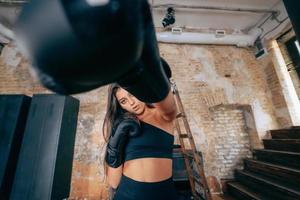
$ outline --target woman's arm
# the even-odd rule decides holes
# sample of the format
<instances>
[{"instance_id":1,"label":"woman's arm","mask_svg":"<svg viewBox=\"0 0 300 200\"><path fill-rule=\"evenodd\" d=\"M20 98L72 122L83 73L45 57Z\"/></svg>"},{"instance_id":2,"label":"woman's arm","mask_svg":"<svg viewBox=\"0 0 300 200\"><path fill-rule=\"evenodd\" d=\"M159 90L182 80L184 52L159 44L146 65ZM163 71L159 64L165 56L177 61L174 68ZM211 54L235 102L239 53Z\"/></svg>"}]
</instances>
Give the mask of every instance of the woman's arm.
<instances>
[{"instance_id":1,"label":"woman's arm","mask_svg":"<svg viewBox=\"0 0 300 200\"><path fill-rule=\"evenodd\" d=\"M163 100L157 103L153 103L153 104L158 111L161 117L167 121L171 121L175 119L176 118L177 110L176 104L174 98L174 96L171 90L170 90L166 98Z\"/></svg>"},{"instance_id":2,"label":"woman's arm","mask_svg":"<svg viewBox=\"0 0 300 200\"><path fill-rule=\"evenodd\" d=\"M107 176L108 182L111 187L115 189L117 188L120 182L122 174L123 169L123 165L121 165L117 168L113 168L109 166L108 167L107 172Z\"/></svg>"}]
</instances>

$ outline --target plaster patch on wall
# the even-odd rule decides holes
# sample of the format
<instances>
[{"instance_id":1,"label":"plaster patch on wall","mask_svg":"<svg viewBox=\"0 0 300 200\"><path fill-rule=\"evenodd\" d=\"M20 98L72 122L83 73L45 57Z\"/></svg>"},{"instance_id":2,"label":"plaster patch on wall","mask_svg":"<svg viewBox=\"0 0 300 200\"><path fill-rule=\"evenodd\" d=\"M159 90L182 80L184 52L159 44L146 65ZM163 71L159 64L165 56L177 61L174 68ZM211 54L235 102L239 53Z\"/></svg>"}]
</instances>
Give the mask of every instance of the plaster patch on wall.
<instances>
[{"instance_id":1,"label":"plaster patch on wall","mask_svg":"<svg viewBox=\"0 0 300 200\"><path fill-rule=\"evenodd\" d=\"M253 116L252 118L252 114L248 112L245 112L243 113L246 126L247 129L256 130L255 122Z\"/></svg>"},{"instance_id":2,"label":"plaster patch on wall","mask_svg":"<svg viewBox=\"0 0 300 200\"><path fill-rule=\"evenodd\" d=\"M236 102L234 97L237 96L237 92L233 86L231 82L226 79L222 77L219 77L217 73L213 70L213 66L204 65L203 70L203 72L199 74L194 76L194 80L197 81L204 82L208 83L209 87L212 88L224 88L224 91L228 100L228 103L232 103Z\"/></svg>"},{"instance_id":3,"label":"plaster patch on wall","mask_svg":"<svg viewBox=\"0 0 300 200\"><path fill-rule=\"evenodd\" d=\"M273 121L270 115L265 112L264 111L261 106L260 102L256 99L251 103L251 104L255 121L256 126L258 134L260 138L261 139L265 137L267 129L268 130L274 129L273 125Z\"/></svg>"},{"instance_id":4,"label":"plaster patch on wall","mask_svg":"<svg viewBox=\"0 0 300 200\"><path fill-rule=\"evenodd\" d=\"M247 103L249 101L251 101L256 98L255 97L253 93L253 88L249 86L237 86L236 89L236 96L234 98L236 103L237 102L241 103ZM245 101L246 98L247 100L247 102L246 102Z\"/></svg>"},{"instance_id":5,"label":"plaster patch on wall","mask_svg":"<svg viewBox=\"0 0 300 200\"><path fill-rule=\"evenodd\" d=\"M185 53L189 55L191 60L194 60L198 62L208 62L211 66L213 63L214 57L212 53L205 48L201 47L194 47L193 49L189 48L185 48Z\"/></svg>"},{"instance_id":6,"label":"plaster patch on wall","mask_svg":"<svg viewBox=\"0 0 300 200\"><path fill-rule=\"evenodd\" d=\"M237 96L237 92L235 88L233 86L232 82L227 79L223 77L219 76L215 69L215 65L213 61L213 56L211 52L206 49L202 48L199 48L195 49L196 53L193 53L194 57L195 58L199 59L200 64L201 63L203 67L201 73L198 74L194 76L194 81L205 82L207 83L210 88L223 88L229 103L233 103L236 102L235 97Z\"/></svg>"},{"instance_id":7,"label":"plaster patch on wall","mask_svg":"<svg viewBox=\"0 0 300 200\"><path fill-rule=\"evenodd\" d=\"M197 150L199 150L203 152L207 147L208 146L207 141L207 140L206 136L204 132L199 125L199 124L203 124L199 121L198 123L198 120L193 116L197 116L197 114L193 112L192 112L188 114L189 118L189 124L192 131L192 132L196 146Z\"/></svg>"},{"instance_id":8,"label":"plaster patch on wall","mask_svg":"<svg viewBox=\"0 0 300 200\"><path fill-rule=\"evenodd\" d=\"M253 80L253 78L246 65L244 61L240 59L234 59L232 63L233 73L237 76L238 82L237 84L234 84L236 89L236 94L239 94L234 97L235 98L235 102L243 103L243 99L247 99L251 101L251 100L255 98L254 93L253 85L255 85L256 84L252 84Z\"/></svg>"},{"instance_id":9,"label":"plaster patch on wall","mask_svg":"<svg viewBox=\"0 0 300 200\"><path fill-rule=\"evenodd\" d=\"M10 70L10 71L17 67L20 63L22 59L21 55L17 49L9 46L5 46L2 51L1 58L2 58L4 63Z\"/></svg>"},{"instance_id":10,"label":"plaster patch on wall","mask_svg":"<svg viewBox=\"0 0 300 200\"><path fill-rule=\"evenodd\" d=\"M78 161L81 161L88 164L94 162L99 162L99 155L100 157L99 150L99 146L96 142L92 142L92 136L94 135L93 130L95 126L95 119L93 115L89 114L83 114L79 116L77 129L77 133L75 147L74 159Z\"/></svg>"},{"instance_id":11,"label":"plaster patch on wall","mask_svg":"<svg viewBox=\"0 0 300 200\"><path fill-rule=\"evenodd\" d=\"M95 162L100 164L100 160L99 155L100 157L99 150L99 146L90 142L86 139L82 139L82 141L77 145L75 145L74 160L82 162L88 164L94 163ZM79 150L78 146L79 145L83 145L82 146Z\"/></svg>"},{"instance_id":12,"label":"plaster patch on wall","mask_svg":"<svg viewBox=\"0 0 300 200\"><path fill-rule=\"evenodd\" d=\"M94 127L95 121L94 116L89 114L83 114L83 115L79 117L78 124L78 131L81 135L85 135L87 136L91 134Z\"/></svg>"},{"instance_id":13,"label":"plaster patch on wall","mask_svg":"<svg viewBox=\"0 0 300 200\"><path fill-rule=\"evenodd\" d=\"M276 109L276 111L275 111L277 116L280 117L281 117L285 118L289 113L287 108L279 108L281 109Z\"/></svg>"},{"instance_id":14,"label":"plaster patch on wall","mask_svg":"<svg viewBox=\"0 0 300 200\"><path fill-rule=\"evenodd\" d=\"M289 116L290 116L290 114L287 108L277 108L275 111L277 118L278 121L281 127L285 128L289 128L290 126L290 122L291 120Z\"/></svg>"},{"instance_id":15,"label":"plaster patch on wall","mask_svg":"<svg viewBox=\"0 0 300 200\"><path fill-rule=\"evenodd\" d=\"M247 67L243 61L244 60L239 59L235 59L234 61L233 59L232 66L234 70L234 73L237 73L237 76L241 79L245 80L245 82L241 82L240 84L247 83L246 80L250 81L253 80L251 74L247 68Z\"/></svg>"}]
</instances>

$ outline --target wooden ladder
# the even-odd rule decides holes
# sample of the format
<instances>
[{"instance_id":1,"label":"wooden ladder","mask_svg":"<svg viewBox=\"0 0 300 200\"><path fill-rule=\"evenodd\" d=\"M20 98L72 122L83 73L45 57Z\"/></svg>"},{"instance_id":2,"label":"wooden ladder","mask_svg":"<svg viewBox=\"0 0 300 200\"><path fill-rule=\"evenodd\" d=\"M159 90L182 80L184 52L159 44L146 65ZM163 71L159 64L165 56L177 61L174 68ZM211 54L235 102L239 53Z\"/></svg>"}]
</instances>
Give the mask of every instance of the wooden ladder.
<instances>
[{"instance_id":1,"label":"wooden ladder","mask_svg":"<svg viewBox=\"0 0 300 200\"><path fill-rule=\"evenodd\" d=\"M174 81L175 80L171 80L172 91L174 95L177 108L179 112L176 117L175 124L176 129L178 138L180 143L182 152L184 157L184 160L187 171L190 184L192 192L194 199L199 200L203 199L208 200L212 200L212 199L207 183L205 175L203 166L203 162L201 152L197 151L193 137L191 133L190 127L184 109L177 87ZM186 149L185 142L186 138L191 149L191 150ZM182 123L180 123L180 119L182 120L184 129L184 133L182 133L182 129L181 127Z\"/></svg>"}]
</instances>

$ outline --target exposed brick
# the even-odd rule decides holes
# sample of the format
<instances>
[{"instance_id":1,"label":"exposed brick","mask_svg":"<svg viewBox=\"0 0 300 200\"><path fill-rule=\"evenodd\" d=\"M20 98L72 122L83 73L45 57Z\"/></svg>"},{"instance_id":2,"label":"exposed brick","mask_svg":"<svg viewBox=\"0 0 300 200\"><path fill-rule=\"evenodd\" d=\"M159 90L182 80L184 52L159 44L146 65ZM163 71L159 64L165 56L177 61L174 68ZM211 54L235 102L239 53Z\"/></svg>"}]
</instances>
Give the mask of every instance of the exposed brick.
<instances>
[{"instance_id":1,"label":"exposed brick","mask_svg":"<svg viewBox=\"0 0 300 200\"><path fill-rule=\"evenodd\" d=\"M277 116L276 109L286 107L281 92L272 64L268 58L260 61L255 60L252 50L227 46L159 44L161 53L170 65L186 111L189 122L192 126L192 131L198 150L202 151L205 165L205 173L209 176L213 176L218 180L223 177L230 177L234 168L241 166L241 159L248 156L249 147L260 145L261 140L269 129L283 126L289 119L285 116ZM86 93L73 96L81 100L75 150L71 194L72 199L82 199L86 198L105 199L107 195L107 185L104 181L103 166L103 158L105 147L105 143L102 136L101 127L105 112L107 87L102 88ZM7 56L3 54L0 58L0 93L22 93L30 96L35 93L51 93L30 76L29 69L30 63L17 52ZM251 118L255 114L266 116L271 120L261 125L260 120L256 121ZM14 46L10 45L5 47L10 52L16 52ZM246 121L244 115L248 112L250 117ZM235 105L247 105L240 108ZM253 107L258 103L259 107Z\"/></svg>"}]
</instances>

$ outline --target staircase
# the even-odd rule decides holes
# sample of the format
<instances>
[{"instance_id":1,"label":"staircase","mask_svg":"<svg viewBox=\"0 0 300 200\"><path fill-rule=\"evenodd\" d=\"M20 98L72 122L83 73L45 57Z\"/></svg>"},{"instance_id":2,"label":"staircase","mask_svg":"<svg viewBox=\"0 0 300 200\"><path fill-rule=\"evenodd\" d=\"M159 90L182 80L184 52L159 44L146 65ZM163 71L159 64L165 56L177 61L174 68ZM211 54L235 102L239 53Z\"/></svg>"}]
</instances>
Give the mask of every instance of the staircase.
<instances>
[{"instance_id":1,"label":"staircase","mask_svg":"<svg viewBox=\"0 0 300 200\"><path fill-rule=\"evenodd\" d=\"M300 200L300 127L299 126L288 129L272 130L270 131L272 138L263 140L265 149L257 149L253 151L254 159L244 159L244 170L235 170L235 181L231 181L227 183L227 188L228 192L233 198L243 200Z\"/></svg>"}]
</instances>

